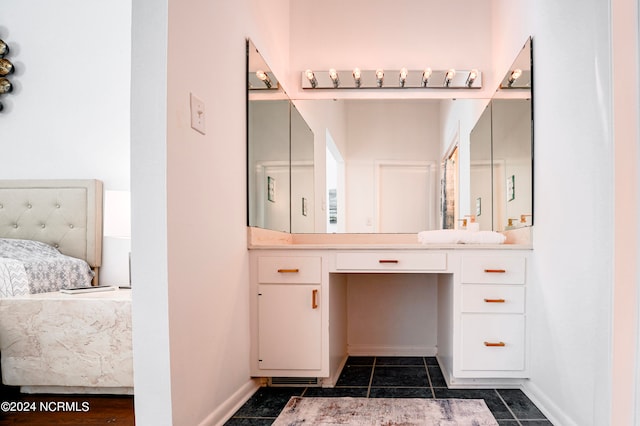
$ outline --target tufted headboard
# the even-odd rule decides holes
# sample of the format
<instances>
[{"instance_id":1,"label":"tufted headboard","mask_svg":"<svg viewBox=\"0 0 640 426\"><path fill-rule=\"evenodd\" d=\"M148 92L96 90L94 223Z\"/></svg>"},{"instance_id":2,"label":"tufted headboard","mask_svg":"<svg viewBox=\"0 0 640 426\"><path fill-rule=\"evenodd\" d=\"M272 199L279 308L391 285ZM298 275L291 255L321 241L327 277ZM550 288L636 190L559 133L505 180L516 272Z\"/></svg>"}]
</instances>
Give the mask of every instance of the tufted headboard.
<instances>
[{"instance_id":1,"label":"tufted headboard","mask_svg":"<svg viewBox=\"0 0 640 426\"><path fill-rule=\"evenodd\" d=\"M0 238L10 238L36 240L56 247L61 253L85 260L93 269L100 268L102 253L102 214L103 186L101 181L95 180L0 180Z\"/></svg>"}]
</instances>

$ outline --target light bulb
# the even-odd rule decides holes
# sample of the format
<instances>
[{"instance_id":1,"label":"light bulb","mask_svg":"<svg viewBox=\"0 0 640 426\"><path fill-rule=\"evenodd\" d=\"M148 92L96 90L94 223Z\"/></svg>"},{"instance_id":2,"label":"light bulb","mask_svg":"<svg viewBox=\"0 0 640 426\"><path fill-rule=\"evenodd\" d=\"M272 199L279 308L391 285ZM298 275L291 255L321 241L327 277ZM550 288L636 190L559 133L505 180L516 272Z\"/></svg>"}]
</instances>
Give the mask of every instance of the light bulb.
<instances>
[{"instance_id":1,"label":"light bulb","mask_svg":"<svg viewBox=\"0 0 640 426\"><path fill-rule=\"evenodd\" d=\"M471 87L471 86L477 77L478 75L478 70L476 69L472 69L469 73L466 83L467 87Z\"/></svg>"},{"instance_id":2,"label":"light bulb","mask_svg":"<svg viewBox=\"0 0 640 426\"><path fill-rule=\"evenodd\" d=\"M355 68L353 71L353 76L356 87L360 87L361 83L361 72L359 68Z\"/></svg>"},{"instance_id":3,"label":"light bulb","mask_svg":"<svg viewBox=\"0 0 640 426\"><path fill-rule=\"evenodd\" d=\"M309 81L311 84L312 88L316 88L317 84L317 81L314 74L312 70L308 69L305 72L306 77Z\"/></svg>"},{"instance_id":4,"label":"light bulb","mask_svg":"<svg viewBox=\"0 0 640 426\"><path fill-rule=\"evenodd\" d=\"M399 78L400 86L403 87L405 86L406 80L408 73L407 68L405 68L403 67L400 71Z\"/></svg>"},{"instance_id":5,"label":"light bulb","mask_svg":"<svg viewBox=\"0 0 640 426\"><path fill-rule=\"evenodd\" d=\"M522 74L522 70L520 69L514 69L511 73L511 74L508 80L510 87Z\"/></svg>"},{"instance_id":6,"label":"light bulb","mask_svg":"<svg viewBox=\"0 0 640 426\"><path fill-rule=\"evenodd\" d=\"M450 83L455 76L456 72L455 69L449 69L446 74L444 84L446 85L444 86L449 86Z\"/></svg>"},{"instance_id":7,"label":"light bulb","mask_svg":"<svg viewBox=\"0 0 640 426\"><path fill-rule=\"evenodd\" d=\"M334 88L337 88L339 85L339 78L336 70L332 68L332 69L329 70L329 76L333 83Z\"/></svg>"},{"instance_id":8,"label":"light bulb","mask_svg":"<svg viewBox=\"0 0 640 426\"><path fill-rule=\"evenodd\" d=\"M421 81L423 88L424 86L425 88L432 73L432 72L431 68L425 68L422 75L422 79Z\"/></svg>"},{"instance_id":9,"label":"light bulb","mask_svg":"<svg viewBox=\"0 0 640 426\"><path fill-rule=\"evenodd\" d=\"M377 69L375 74L376 74L377 87L382 87L383 83L384 75L384 71L381 69Z\"/></svg>"}]
</instances>

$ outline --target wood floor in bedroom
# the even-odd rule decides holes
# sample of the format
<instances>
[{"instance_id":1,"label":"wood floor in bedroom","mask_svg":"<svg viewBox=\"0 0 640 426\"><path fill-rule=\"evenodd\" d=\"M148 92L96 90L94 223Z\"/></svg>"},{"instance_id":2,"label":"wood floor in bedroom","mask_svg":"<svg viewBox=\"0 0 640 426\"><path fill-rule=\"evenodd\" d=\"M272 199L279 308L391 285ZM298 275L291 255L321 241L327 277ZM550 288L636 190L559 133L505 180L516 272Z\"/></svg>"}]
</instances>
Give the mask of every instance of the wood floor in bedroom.
<instances>
[{"instance_id":1,"label":"wood floor in bedroom","mask_svg":"<svg viewBox=\"0 0 640 426\"><path fill-rule=\"evenodd\" d=\"M104 425L131 426L135 425L133 396L71 395L34 395L19 393L17 388L0 385L0 426L11 425L46 426L62 425L67 426L90 425Z\"/></svg>"}]
</instances>

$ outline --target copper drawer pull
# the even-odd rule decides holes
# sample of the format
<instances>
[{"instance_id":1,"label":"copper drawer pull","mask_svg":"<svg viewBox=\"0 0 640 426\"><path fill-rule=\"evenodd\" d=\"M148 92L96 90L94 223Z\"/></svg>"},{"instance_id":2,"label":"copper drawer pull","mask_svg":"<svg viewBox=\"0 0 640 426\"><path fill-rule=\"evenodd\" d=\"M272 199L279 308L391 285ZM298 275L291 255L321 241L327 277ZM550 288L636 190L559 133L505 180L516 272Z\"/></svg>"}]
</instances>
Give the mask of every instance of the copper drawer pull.
<instances>
[{"instance_id":1,"label":"copper drawer pull","mask_svg":"<svg viewBox=\"0 0 640 426\"><path fill-rule=\"evenodd\" d=\"M502 269L484 269L484 272L487 273L506 273L506 270Z\"/></svg>"},{"instance_id":2,"label":"copper drawer pull","mask_svg":"<svg viewBox=\"0 0 640 426\"><path fill-rule=\"evenodd\" d=\"M380 259L379 262L381 264L396 264L400 262L398 260L388 259Z\"/></svg>"},{"instance_id":3,"label":"copper drawer pull","mask_svg":"<svg viewBox=\"0 0 640 426\"><path fill-rule=\"evenodd\" d=\"M484 302L489 303L505 303L505 299L489 299L485 298L484 301Z\"/></svg>"},{"instance_id":4,"label":"copper drawer pull","mask_svg":"<svg viewBox=\"0 0 640 426\"><path fill-rule=\"evenodd\" d=\"M298 273L299 271L299 269L295 268L297 269L278 269L277 272L280 273Z\"/></svg>"},{"instance_id":5,"label":"copper drawer pull","mask_svg":"<svg viewBox=\"0 0 640 426\"><path fill-rule=\"evenodd\" d=\"M318 308L317 299L318 291L319 290L316 289L312 290L312 309L316 309Z\"/></svg>"},{"instance_id":6,"label":"copper drawer pull","mask_svg":"<svg viewBox=\"0 0 640 426\"><path fill-rule=\"evenodd\" d=\"M504 347L507 345L503 342L489 342L485 341L484 344L487 347Z\"/></svg>"}]
</instances>

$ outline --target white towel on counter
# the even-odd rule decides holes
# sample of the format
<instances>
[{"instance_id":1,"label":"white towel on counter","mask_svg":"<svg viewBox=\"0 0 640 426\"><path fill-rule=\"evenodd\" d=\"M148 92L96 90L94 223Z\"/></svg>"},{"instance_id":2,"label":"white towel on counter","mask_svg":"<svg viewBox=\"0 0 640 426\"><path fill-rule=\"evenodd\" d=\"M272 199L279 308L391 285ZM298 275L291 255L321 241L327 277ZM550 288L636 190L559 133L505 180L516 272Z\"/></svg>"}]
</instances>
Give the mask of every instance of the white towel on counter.
<instances>
[{"instance_id":1,"label":"white towel on counter","mask_svg":"<svg viewBox=\"0 0 640 426\"><path fill-rule=\"evenodd\" d=\"M418 241L423 244L502 244L506 241L506 236L500 233L492 231L478 231L476 232L464 230L434 230L432 231L422 231L418 233Z\"/></svg>"}]
</instances>

